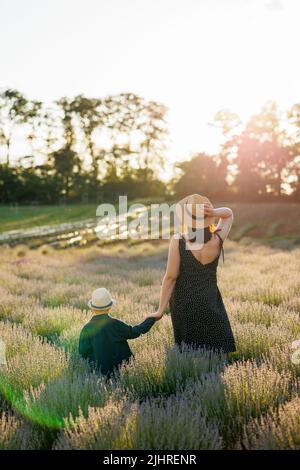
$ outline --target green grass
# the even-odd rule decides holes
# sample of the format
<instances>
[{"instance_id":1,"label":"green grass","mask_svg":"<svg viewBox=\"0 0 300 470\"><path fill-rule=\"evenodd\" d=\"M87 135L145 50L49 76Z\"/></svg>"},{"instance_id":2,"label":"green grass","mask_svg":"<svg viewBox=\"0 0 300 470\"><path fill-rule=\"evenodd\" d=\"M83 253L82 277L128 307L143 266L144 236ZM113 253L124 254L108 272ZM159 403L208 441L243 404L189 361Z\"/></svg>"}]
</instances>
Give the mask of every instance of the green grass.
<instances>
[{"instance_id":1,"label":"green grass","mask_svg":"<svg viewBox=\"0 0 300 470\"><path fill-rule=\"evenodd\" d=\"M16 204L16 205L0 205L0 232L30 228L38 226L51 225L70 222L75 222L95 217L98 204L94 203L86 204L77 203L79 204L51 205L38 205L24 206ZM148 205L152 202L159 203L163 201L156 200L154 201L148 198L143 198L140 200L134 200L129 202L128 204L140 203Z\"/></svg>"},{"instance_id":2,"label":"green grass","mask_svg":"<svg viewBox=\"0 0 300 470\"><path fill-rule=\"evenodd\" d=\"M97 205L95 204L76 204L74 205L50 206L8 206L0 205L0 231L20 230L38 226L58 224L68 222L73 222L95 217Z\"/></svg>"}]
</instances>

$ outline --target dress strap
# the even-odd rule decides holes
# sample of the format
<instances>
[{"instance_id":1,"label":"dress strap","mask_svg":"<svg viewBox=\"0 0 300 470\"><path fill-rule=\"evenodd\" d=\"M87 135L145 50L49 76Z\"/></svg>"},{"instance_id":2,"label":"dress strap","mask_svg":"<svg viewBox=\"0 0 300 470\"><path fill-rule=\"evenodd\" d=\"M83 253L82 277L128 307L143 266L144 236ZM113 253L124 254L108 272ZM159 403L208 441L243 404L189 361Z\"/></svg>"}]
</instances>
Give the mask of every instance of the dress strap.
<instances>
[{"instance_id":1,"label":"dress strap","mask_svg":"<svg viewBox=\"0 0 300 470\"><path fill-rule=\"evenodd\" d=\"M224 242L222 238L221 237L218 232L222 229L218 229L213 232L213 233L217 235L221 243L221 249L223 262L224 264L224 253L223 242Z\"/></svg>"},{"instance_id":2,"label":"dress strap","mask_svg":"<svg viewBox=\"0 0 300 470\"><path fill-rule=\"evenodd\" d=\"M213 232L213 233L217 235L221 243L221 249L223 262L224 264L224 253L223 242L224 242L222 238L221 237L218 232L222 230L220 229L218 229ZM186 243L186 239L183 234L179 234L182 236L180 236L179 241L181 241L181 240L185 243Z\"/></svg>"}]
</instances>

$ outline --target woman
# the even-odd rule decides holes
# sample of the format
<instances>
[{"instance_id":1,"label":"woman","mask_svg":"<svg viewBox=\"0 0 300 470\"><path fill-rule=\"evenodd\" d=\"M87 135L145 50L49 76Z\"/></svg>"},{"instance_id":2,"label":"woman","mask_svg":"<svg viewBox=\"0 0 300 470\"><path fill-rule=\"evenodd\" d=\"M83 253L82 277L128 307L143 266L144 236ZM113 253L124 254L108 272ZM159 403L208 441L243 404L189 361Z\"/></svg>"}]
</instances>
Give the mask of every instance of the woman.
<instances>
[{"instance_id":1,"label":"woman","mask_svg":"<svg viewBox=\"0 0 300 470\"><path fill-rule=\"evenodd\" d=\"M230 230L233 219L233 214L231 209L224 207L215 209L207 198L195 194L181 200L176 207L183 229L180 234L171 238L166 271L162 284L158 311L150 315L157 319L161 319L169 302L175 341L179 346L183 343L196 347L204 347L228 353L236 350L234 338L223 301L217 285L217 278L216 273L221 250L224 258L223 244ZM189 225L184 224L183 215L188 209L191 216ZM203 204L204 215L201 219L196 215L199 208L199 204ZM201 248L194 242L199 239L198 235L202 236L203 242ZM219 218L216 230L213 224L215 216Z\"/></svg>"}]
</instances>

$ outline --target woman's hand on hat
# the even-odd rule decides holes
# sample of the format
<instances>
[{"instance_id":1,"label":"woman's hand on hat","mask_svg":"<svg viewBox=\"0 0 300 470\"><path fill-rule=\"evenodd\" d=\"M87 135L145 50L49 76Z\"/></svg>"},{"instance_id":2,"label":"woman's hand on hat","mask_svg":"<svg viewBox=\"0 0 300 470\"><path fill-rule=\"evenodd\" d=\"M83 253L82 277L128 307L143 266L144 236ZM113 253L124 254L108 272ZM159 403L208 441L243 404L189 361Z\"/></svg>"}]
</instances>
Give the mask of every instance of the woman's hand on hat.
<instances>
[{"instance_id":1,"label":"woman's hand on hat","mask_svg":"<svg viewBox=\"0 0 300 470\"><path fill-rule=\"evenodd\" d=\"M204 208L204 216L209 216L211 217L215 215L215 210L213 206L210 202L206 202L203 204Z\"/></svg>"}]
</instances>

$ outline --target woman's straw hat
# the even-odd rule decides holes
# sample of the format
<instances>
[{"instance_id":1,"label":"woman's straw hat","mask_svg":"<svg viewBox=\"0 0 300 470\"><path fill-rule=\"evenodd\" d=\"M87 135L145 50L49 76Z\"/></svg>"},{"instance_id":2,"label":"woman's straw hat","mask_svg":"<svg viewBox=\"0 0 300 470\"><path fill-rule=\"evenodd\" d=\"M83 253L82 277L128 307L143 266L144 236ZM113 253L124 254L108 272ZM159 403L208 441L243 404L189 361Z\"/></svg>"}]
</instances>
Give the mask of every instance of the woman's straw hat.
<instances>
[{"instance_id":1,"label":"woman's straw hat","mask_svg":"<svg viewBox=\"0 0 300 470\"><path fill-rule=\"evenodd\" d=\"M110 294L106 288L99 288L95 290L94 290L92 294L92 298L88 301L88 307L95 310L103 310L108 308L117 303L117 301L116 300L112 298Z\"/></svg>"},{"instance_id":2,"label":"woman's straw hat","mask_svg":"<svg viewBox=\"0 0 300 470\"><path fill-rule=\"evenodd\" d=\"M179 221L182 227L187 226L185 227L205 228L210 226L214 224L214 217L210 216L203 216L202 207L200 206L207 202L210 203L209 199L207 197L197 194L193 194L186 197L179 201L176 205L176 213Z\"/></svg>"}]
</instances>

